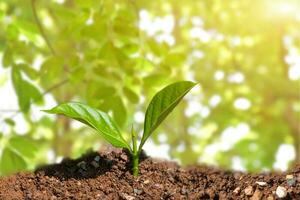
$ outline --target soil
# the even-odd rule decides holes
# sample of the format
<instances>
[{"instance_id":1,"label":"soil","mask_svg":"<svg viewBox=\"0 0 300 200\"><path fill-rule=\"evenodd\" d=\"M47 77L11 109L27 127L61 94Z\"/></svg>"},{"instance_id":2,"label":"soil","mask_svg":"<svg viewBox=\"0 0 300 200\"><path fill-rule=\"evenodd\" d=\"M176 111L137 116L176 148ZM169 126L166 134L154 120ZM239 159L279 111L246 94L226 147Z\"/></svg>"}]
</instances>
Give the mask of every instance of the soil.
<instances>
[{"instance_id":1,"label":"soil","mask_svg":"<svg viewBox=\"0 0 300 200\"><path fill-rule=\"evenodd\" d=\"M131 174L130 158L125 150L118 150L110 148L103 152L91 152L75 160L65 159L59 164L49 165L41 167L34 172L22 172L6 177L0 178L0 200L17 200L21 199L32 200L82 199L117 200L121 199L128 200L132 200L145 199L149 200L172 199L176 200L195 199L212 199L216 200L243 199L257 200L262 199L272 200L279 199L291 199L300 200L300 165L298 165L288 172L282 173L275 173L249 174L238 172L227 171L205 166L194 166L183 168L174 162L163 161L147 157L144 153L141 157L140 168L140 174L138 178L134 178Z\"/></svg>"}]
</instances>

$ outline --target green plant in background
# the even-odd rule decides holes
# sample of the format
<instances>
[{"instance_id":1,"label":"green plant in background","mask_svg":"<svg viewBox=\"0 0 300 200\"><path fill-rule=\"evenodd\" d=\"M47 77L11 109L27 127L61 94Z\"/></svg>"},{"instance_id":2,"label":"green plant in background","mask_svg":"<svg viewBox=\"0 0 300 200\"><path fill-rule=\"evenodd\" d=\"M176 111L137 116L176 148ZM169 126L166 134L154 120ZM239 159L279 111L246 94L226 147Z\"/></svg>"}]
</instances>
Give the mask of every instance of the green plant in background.
<instances>
[{"instance_id":1,"label":"green plant in background","mask_svg":"<svg viewBox=\"0 0 300 200\"><path fill-rule=\"evenodd\" d=\"M81 103L70 102L61 104L49 110L44 110L47 112L53 114L61 114L79 121L91 127L101 134L105 140L114 146L120 148L124 148L128 150L132 157L133 168L132 169L134 177L138 175L138 170L139 158L144 144L153 132L172 111L186 94L197 84L189 81L180 81L167 86L156 94L151 101L148 107L145 115L143 136L137 149L137 137L136 133L132 128L131 134L132 146L124 139L115 121L106 113Z\"/></svg>"}]
</instances>

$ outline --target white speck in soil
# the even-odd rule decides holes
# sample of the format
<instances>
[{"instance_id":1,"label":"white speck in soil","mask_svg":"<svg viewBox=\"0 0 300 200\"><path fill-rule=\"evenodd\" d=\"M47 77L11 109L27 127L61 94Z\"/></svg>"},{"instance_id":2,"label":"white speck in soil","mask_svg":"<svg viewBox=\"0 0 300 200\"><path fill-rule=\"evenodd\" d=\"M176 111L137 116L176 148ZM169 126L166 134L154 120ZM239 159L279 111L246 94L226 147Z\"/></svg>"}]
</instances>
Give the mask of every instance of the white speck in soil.
<instances>
[{"instance_id":1,"label":"white speck in soil","mask_svg":"<svg viewBox=\"0 0 300 200\"><path fill-rule=\"evenodd\" d=\"M285 198L287 196L287 192L286 188L282 187L283 186L278 186L275 193L276 193L277 197L280 198Z\"/></svg>"},{"instance_id":2,"label":"white speck in soil","mask_svg":"<svg viewBox=\"0 0 300 200\"><path fill-rule=\"evenodd\" d=\"M255 183L258 184L260 186L266 186L268 184L266 182L258 181Z\"/></svg>"},{"instance_id":3,"label":"white speck in soil","mask_svg":"<svg viewBox=\"0 0 300 200\"><path fill-rule=\"evenodd\" d=\"M247 196L252 196L253 194L253 187L251 186L247 186L249 187L246 187L244 191Z\"/></svg>"},{"instance_id":4,"label":"white speck in soil","mask_svg":"<svg viewBox=\"0 0 300 200\"><path fill-rule=\"evenodd\" d=\"M123 196L125 200L134 200L135 198L135 197L125 194Z\"/></svg>"},{"instance_id":5,"label":"white speck in soil","mask_svg":"<svg viewBox=\"0 0 300 200\"><path fill-rule=\"evenodd\" d=\"M242 188L238 187L234 189L233 193L235 194L239 194L241 189Z\"/></svg>"},{"instance_id":6,"label":"white speck in soil","mask_svg":"<svg viewBox=\"0 0 300 200\"><path fill-rule=\"evenodd\" d=\"M134 193L140 195L143 193L143 190L138 189L134 189Z\"/></svg>"}]
</instances>

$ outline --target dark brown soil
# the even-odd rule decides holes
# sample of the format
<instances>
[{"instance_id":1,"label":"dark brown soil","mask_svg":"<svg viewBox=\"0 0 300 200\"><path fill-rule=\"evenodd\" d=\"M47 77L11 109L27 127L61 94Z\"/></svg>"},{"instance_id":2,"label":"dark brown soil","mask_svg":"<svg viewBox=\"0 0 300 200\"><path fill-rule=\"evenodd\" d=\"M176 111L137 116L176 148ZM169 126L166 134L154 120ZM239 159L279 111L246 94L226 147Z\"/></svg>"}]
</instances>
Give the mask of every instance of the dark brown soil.
<instances>
[{"instance_id":1,"label":"dark brown soil","mask_svg":"<svg viewBox=\"0 0 300 200\"><path fill-rule=\"evenodd\" d=\"M208 167L200 166L195 166L186 168L182 168L174 162L167 162L153 159L144 155L140 164L140 175L137 179L131 175L129 161L130 159L124 151L112 149L109 149L104 152L98 153L90 153L76 160L65 159L59 164L42 167L33 173L27 172L18 173L14 175L0 179L0 200L15 200L24 199L28 200L85 199L97 199L102 200L119 199L132 200L145 199L149 200L172 199L221 199L225 200L230 199L249 199L253 200L264 199L270 200L275 199L279 199L280 189L284 197L281 199L291 199L300 200L300 164L289 172L283 173L261 174L247 174L236 172L224 171ZM277 188L281 186L284 188Z\"/></svg>"}]
</instances>

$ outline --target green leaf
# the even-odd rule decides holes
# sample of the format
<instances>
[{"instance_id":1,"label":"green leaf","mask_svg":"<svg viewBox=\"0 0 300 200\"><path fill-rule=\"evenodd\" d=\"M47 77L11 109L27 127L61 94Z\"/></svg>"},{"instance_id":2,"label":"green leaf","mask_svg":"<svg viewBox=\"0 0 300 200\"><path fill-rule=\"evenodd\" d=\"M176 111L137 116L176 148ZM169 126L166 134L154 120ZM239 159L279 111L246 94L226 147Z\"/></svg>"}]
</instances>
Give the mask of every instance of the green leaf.
<instances>
[{"instance_id":1,"label":"green leaf","mask_svg":"<svg viewBox=\"0 0 300 200\"><path fill-rule=\"evenodd\" d=\"M10 48L6 48L3 55L2 64L4 68L7 68L11 66L13 62L13 53Z\"/></svg>"},{"instance_id":2,"label":"green leaf","mask_svg":"<svg viewBox=\"0 0 300 200\"><path fill-rule=\"evenodd\" d=\"M60 80L60 76L63 72L64 68L64 59L58 56L52 56L48 58L42 63L41 70L40 70L42 78L45 82L51 82L51 83L55 80Z\"/></svg>"},{"instance_id":3,"label":"green leaf","mask_svg":"<svg viewBox=\"0 0 300 200\"><path fill-rule=\"evenodd\" d=\"M94 8L98 6L99 2L100 1L88 0L76 0L75 3L84 8Z\"/></svg>"},{"instance_id":4,"label":"green leaf","mask_svg":"<svg viewBox=\"0 0 300 200\"><path fill-rule=\"evenodd\" d=\"M38 71L37 71L33 68L28 65L29 64L22 63L20 64L15 65L18 66L30 79L35 80L39 77Z\"/></svg>"},{"instance_id":5,"label":"green leaf","mask_svg":"<svg viewBox=\"0 0 300 200\"><path fill-rule=\"evenodd\" d=\"M26 163L23 158L16 153L12 150L10 148L6 147L3 151L2 153L0 165L0 169L1 173L6 175L12 173L22 170L26 169Z\"/></svg>"},{"instance_id":6,"label":"green leaf","mask_svg":"<svg viewBox=\"0 0 300 200\"><path fill-rule=\"evenodd\" d=\"M145 142L151 134L162 122L172 111L186 94L197 84L189 81L180 81L182 82L177 82L170 85L166 87L160 91L154 96L149 105L146 111L144 125L144 131L143 135L139 149L141 150L141 149Z\"/></svg>"},{"instance_id":7,"label":"green leaf","mask_svg":"<svg viewBox=\"0 0 300 200\"><path fill-rule=\"evenodd\" d=\"M129 100L131 102L135 104L139 102L139 97L133 90L128 87L124 87L123 90L123 91L125 95Z\"/></svg>"},{"instance_id":8,"label":"green leaf","mask_svg":"<svg viewBox=\"0 0 300 200\"><path fill-rule=\"evenodd\" d=\"M5 118L5 120L4 120L6 124L8 124L10 126L15 126L15 123L13 119L9 118Z\"/></svg>"},{"instance_id":9,"label":"green leaf","mask_svg":"<svg viewBox=\"0 0 300 200\"><path fill-rule=\"evenodd\" d=\"M27 112L29 110L31 102L37 102L42 101L42 96L37 88L29 82L25 81L22 77L22 75L18 66L17 65L13 67L12 72L12 77L13 85L17 94L18 98L18 103L20 108L23 112Z\"/></svg>"},{"instance_id":10,"label":"green leaf","mask_svg":"<svg viewBox=\"0 0 300 200\"><path fill-rule=\"evenodd\" d=\"M34 158L38 150L38 148L37 143L36 143L32 140L23 136L13 136L9 141L9 146L21 155L28 158Z\"/></svg>"},{"instance_id":11,"label":"green leaf","mask_svg":"<svg viewBox=\"0 0 300 200\"><path fill-rule=\"evenodd\" d=\"M112 107L113 117L116 121L116 122L119 126L119 127L123 128L126 123L127 119L127 111L123 101L120 96L114 96L112 99L113 103L111 109Z\"/></svg>"},{"instance_id":12,"label":"green leaf","mask_svg":"<svg viewBox=\"0 0 300 200\"><path fill-rule=\"evenodd\" d=\"M61 114L79 121L83 123L88 125L96 130L103 136L105 140L112 144L113 146L118 147L130 149L129 145L126 142L122 136L116 124L109 116L109 115L99 110L93 108L84 104L72 102L73 103L64 103L55 107L50 110L46 110L44 111L53 114Z\"/></svg>"}]
</instances>

